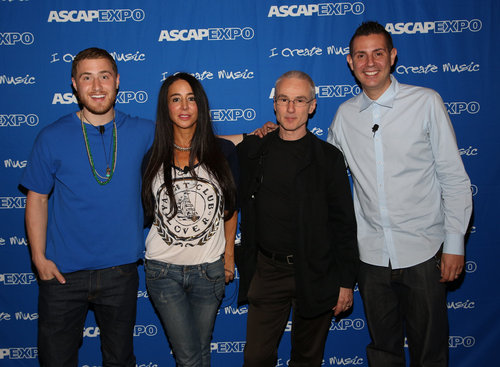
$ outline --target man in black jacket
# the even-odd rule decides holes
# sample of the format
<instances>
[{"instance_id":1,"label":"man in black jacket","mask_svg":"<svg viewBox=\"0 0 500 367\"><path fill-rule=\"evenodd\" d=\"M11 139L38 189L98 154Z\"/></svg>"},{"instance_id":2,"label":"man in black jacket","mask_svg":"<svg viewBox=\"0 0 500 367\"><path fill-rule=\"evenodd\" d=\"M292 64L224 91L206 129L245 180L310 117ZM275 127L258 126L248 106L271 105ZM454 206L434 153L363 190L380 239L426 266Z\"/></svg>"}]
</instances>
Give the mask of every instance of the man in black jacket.
<instances>
[{"instance_id":1,"label":"man in black jacket","mask_svg":"<svg viewBox=\"0 0 500 367\"><path fill-rule=\"evenodd\" d=\"M290 71L279 77L275 87L274 110L280 127L263 138L247 135L237 147L240 162L241 244L235 253L240 277L239 304L248 303L247 338L244 354L244 366L272 367L276 365L279 342L292 308L292 345L290 366L321 366L324 347L332 317L346 311L352 306L354 285L359 261L356 238L356 225L350 189L343 156L339 150L316 137L307 130L307 120L316 108L314 83L308 75L299 71Z\"/></svg>"}]
</instances>

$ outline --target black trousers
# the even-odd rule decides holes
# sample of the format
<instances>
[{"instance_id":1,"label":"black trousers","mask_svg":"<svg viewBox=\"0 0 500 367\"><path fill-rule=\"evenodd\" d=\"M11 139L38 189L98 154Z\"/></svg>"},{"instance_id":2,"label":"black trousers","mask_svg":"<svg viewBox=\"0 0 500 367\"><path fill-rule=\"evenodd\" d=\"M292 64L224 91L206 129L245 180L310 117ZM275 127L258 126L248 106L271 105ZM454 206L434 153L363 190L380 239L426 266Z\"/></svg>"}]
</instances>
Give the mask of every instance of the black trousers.
<instances>
[{"instance_id":1,"label":"black trousers","mask_svg":"<svg viewBox=\"0 0 500 367\"><path fill-rule=\"evenodd\" d=\"M408 268L394 270L389 267L374 266L361 262L359 277L359 288L363 300L366 318L372 341L367 347L367 356L370 367L406 367L404 347L404 338L406 333L409 350L411 367L445 367L448 363L448 324L446 300L446 285L439 282L440 277L439 260L436 256L425 262Z\"/></svg>"},{"instance_id":2,"label":"black trousers","mask_svg":"<svg viewBox=\"0 0 500 367\"><path fill-rule=\"evenodd\" d=\"M331 323L332 312L327 312L315 318L304 318L297 314L295 307L295 279L293 265L276 262L259 253L256 272L252 280L248 294L249 302L249 308L247 318L247 338L244 353L244 367L276 367L278 347L289 318L290 310L292 310L291 351L289 366L296 367L310 367L321 366L325 343Z\"/></svg>"},{"instance_id":3,"label":"black trousers","mask_svg":"<svg viewBox=\"0 0 500 367\"><path fill-rule=\"evenodd\" d=\"M89 308L93 307L97 324L100 330L101 349L103 361L101 366L136 366L136 361L133 348L133 336L136 316L137 293L139 280L136 262L132 263L98 270L85 270L63 274L66 280L66 284L61 284L54 278L50 280L39 281L39 293L38 348L40 365L44 367L78 367L78 352L83 336L84 325Z\"/></svg>"}]
</instances>

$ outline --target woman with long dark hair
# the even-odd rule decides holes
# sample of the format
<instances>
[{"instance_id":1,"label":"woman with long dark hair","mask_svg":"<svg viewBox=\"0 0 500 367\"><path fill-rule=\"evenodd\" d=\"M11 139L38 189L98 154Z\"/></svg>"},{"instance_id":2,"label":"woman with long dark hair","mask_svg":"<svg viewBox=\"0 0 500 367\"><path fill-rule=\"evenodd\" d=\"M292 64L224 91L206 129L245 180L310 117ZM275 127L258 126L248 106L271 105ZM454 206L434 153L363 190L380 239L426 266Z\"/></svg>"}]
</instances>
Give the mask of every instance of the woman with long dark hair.
<instances>
[{"instance_id":1,"label":"woman with long dark hair","mask_svg":"<svg viewBox=\"0 0 500 367\"><path fill-rule=\"evenodd\" d=\"M237 222L235 181L231 169L236 163L235 147L230 141L216 138L212 128L207 97L199 81L188 73L178 73L167 78L160 89L157 111L156 132L144 175L142 193L146 216L154 220L146 240L146 279L149 295L159 314L169 340L178 366L210 366L210 343L217 311L224 294L224 284L234 279L234 244Z\"/></svg>"}]
</instances>

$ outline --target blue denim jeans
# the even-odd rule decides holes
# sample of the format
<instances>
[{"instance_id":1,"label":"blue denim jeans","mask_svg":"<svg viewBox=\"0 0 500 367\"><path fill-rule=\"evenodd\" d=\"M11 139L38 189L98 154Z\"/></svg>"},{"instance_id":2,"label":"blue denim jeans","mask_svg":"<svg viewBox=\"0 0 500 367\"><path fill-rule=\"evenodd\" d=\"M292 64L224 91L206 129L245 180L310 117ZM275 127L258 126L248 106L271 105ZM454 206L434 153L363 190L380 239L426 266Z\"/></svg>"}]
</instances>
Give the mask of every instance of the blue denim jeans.
<instances>
[{"instance_id":1,"label":"blue denim jeans","mask_svg":"<svg viewBox=\"0 0 500 367\"><path fill-rule=\"evenodd\" d=\"M55 278L47 281L39 280L38 329L38 338L39 358L41 366L54 367L78 367L78 350L82 341L84 325L89 308L94 310L96 321L100 329L101 348L103 361L103 367L112 366L135 367L135 358L133 350L133 335L136 313L138 282L137 264L133 263L99 270L87 270L63 274L66 280L66 284L60 284Z\"/></svg>"},{"instance_id":2,"label":"blue denim jeans","mask_svg":"<svg viewBox=\"0 0 500 367\"><path fill-rule=\"evenodd\" d=\"M224 295L224 267L222 259L215 262L189 266L177 265L151 260L147 260L145 265L147 286L149 295L160 316L162 323L172 347L173 353L178 367L189 367L210 366L210 344L215 320L218 308Z\"/></svg>"}]
</instances>

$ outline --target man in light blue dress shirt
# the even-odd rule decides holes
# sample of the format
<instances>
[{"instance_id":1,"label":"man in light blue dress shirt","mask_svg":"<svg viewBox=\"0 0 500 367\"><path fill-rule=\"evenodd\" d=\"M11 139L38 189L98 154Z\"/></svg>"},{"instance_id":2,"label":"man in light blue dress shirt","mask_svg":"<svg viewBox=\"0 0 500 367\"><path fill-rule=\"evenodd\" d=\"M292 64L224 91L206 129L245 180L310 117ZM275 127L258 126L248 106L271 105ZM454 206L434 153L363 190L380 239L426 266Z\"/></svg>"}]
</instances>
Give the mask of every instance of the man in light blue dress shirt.
<instances>
[{"instance_id":1,"label":"man in light blue dress shirt","mask_svg":"<svg viewBox=\"0 0 500 367\"><path fill-rule=\"evenodd\" d=\"M390 73L397 56L390 34L377 22L365 22L357 29L350 43L350 53L347 57L348 63L364 92L340 105L329 131L328 141L341 150L352 175L354 187L354 202L358 227L358 244L362 263L358 280L372 342L367 346L367 357L371 367L405 366L404 335L408 338L411 366L448 366L448 328L445 283L459 278L464 266L464 235L467 229L472 209L470 183L459 154L454 131L441 97L433 90L399 83Z\"/></svg>"}]
</instances>

